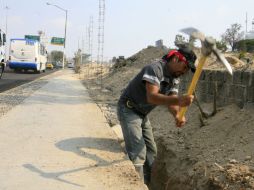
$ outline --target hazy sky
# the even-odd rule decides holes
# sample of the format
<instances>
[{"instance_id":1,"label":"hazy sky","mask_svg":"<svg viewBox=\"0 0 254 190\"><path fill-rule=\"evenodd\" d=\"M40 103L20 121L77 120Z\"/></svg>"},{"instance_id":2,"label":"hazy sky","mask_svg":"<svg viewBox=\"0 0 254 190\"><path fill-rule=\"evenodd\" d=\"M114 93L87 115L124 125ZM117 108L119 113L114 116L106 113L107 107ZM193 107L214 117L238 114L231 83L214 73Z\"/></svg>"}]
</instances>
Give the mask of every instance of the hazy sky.
<instances>
[{"instance_id":1,"label":"hazy sky","mask_svg":"<svg viewBox=\"0 0 254 190\"><path fill-rule=\"evenodd\" d=\"M155 41L159 39L163 39L165 45L173 47L175 36L181 28L192 26L218 39L222 33L234 23L238 23L242 25L242 30L245 30L246 11L248 14L248 30L252 29L251 23L254 16L254 1L252 0L190 0L175 1L169 0L106 0L104 57L109 58L116 56L123 55L127 57L150 45L154 45ZM55 7L46 5L46 1L68 10L68 21L66 50L68 57L73 56L79 45L81 47L83 35L85 51L87 51L87 47L86 28L89 23L89 17L93 16L94 22L93 45L93 53L95 58L97 56L98 14L99 0L4 0L0 0L1 11L0 12L0 27L5 30L6 12L5 5L10 8L8 11L8 38L23 38L25 34L37 34L38 30L43 30L48 37L56 36L60 37L64 37L64 29L65 13ZM57 47L49 47L50 50Z\"/></svg>"}]
</instances>

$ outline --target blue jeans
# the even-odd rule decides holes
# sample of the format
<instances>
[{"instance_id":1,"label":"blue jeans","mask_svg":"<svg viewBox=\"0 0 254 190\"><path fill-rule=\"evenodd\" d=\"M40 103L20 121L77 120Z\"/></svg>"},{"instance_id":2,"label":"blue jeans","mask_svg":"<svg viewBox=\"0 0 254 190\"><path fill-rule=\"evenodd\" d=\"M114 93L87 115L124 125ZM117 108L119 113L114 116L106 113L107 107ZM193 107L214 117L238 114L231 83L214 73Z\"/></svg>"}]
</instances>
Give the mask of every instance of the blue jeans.
<instances>
[{"instance_id":1,"label":"blue jeans","mask_svg":"<svg viewBox=\"0 0 254 190\"><path fill-rule=\"evenodd\" d=\"M126 150L128 154L129 158L133 163L135 167L143 166L144 170L144 176L145 178L148 174L150 179L151 168L155 158L157 154L157 150L153 135L152 128L149 120L147 116L143 117L139 115L129 108L123 103L119 102L118 104L117 113L119 119L123 134L125 143Z\"/></svg>"}]
</instances>

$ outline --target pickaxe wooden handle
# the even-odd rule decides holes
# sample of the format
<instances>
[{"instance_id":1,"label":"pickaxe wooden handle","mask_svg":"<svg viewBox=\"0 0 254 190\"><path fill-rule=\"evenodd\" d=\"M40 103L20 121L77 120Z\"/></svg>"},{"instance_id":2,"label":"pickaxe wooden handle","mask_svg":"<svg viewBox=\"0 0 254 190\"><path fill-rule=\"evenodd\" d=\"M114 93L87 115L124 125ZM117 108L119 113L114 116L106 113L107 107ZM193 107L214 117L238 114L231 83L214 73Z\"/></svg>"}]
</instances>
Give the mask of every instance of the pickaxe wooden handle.
<instances>
[{"instance_id":1,"label":"pickaxe wooden handle","mask_svg":"<svg viewBox=\"0 0 254 190\"><path fill-rule=\"evenodd\" d=\"M207 58L211 53L214 53L219 61L223 64L231 75L233 75L232 69L229 63L216 47L216 40L210 37L205 37L205 35L196 29L191 27L180 30L184 33L189 35L195 39L199 39L200 40L202 45L202 50L201 48L202 55L190 85L187 93L188 95L192 95L195 89L200 76L202 71L202 69ZM181 120L182 120L187 110L187 107L183 107L180 109L179 118Z\"/></svg>"},{"instance_id":2,"label":"pickaxe wooden handle","mask_svg":"<svg viewBox=\"0 0 254 190\"><path fill-rule=\"evenodd\" d=\"M200 77L202 70L203 67L207 58L207 56L203 56L201 57L195 72L192 80L190 85L188 89L187 95L192 95L196 87L198 81ZM181 107L179 115L179 119L182 120L187 110L187 107Z\"/></svg>"}]
</instances>

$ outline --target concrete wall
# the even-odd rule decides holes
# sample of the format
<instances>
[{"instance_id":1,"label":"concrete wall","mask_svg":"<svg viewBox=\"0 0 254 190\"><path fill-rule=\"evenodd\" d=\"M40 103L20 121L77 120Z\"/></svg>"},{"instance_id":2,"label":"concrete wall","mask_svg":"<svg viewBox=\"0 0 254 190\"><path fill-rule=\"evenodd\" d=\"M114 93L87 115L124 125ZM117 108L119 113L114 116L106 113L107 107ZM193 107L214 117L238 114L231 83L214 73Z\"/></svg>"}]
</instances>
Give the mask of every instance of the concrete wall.
<instances>
[{"instance_id":1,"label":"concrete wall","mask_svg":"<svg viewBox=\"0 0 254 190\"><path fill-rule=\"evenodd\" d=\"M217 99L218 105L222 105L221 106L233 103L237 104L241 108L245 106L254 106L254 72L248 71L234 71L233 76L229 75L226 71L214 70L204 70L201 75L197 87L197 95L201 102L212 102L214 97L214 89L217 88ZM186 93L190 82L193 76L194 75L190 73L183 77L181 81L180 90L181 93Z\"/></svg>"}]
</instances>

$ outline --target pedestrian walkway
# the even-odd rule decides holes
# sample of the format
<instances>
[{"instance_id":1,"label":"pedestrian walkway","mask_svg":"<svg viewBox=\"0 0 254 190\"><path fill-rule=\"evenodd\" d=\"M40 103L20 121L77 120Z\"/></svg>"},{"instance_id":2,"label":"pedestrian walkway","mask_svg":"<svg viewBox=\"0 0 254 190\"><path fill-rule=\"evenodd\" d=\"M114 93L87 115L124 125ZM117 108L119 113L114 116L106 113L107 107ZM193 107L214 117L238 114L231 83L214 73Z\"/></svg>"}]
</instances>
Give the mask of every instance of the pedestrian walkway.
<instances>
[{"instance_id":1,"label":"pedestrian walkway","mask_svg":"<svg viewBox=\"0 0 254 190\"><path fill-rule=\"evenodd\" d=\"M3 190L123 190L137 190L146 189L138 177L131 163L127 158L119 144L114 134L108 125L100 110L94 102L90 99L87 91L72 70L59 71L57 76L51 78L48 83L36 91L21 104L15 107L0 119L0 189Z\"/></svg>"}]
</instances>

